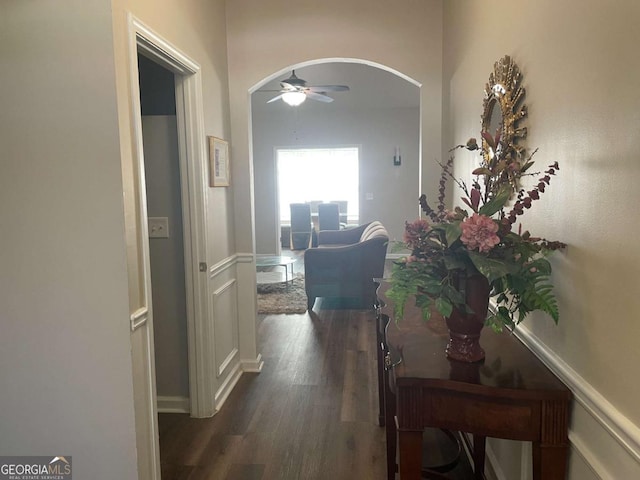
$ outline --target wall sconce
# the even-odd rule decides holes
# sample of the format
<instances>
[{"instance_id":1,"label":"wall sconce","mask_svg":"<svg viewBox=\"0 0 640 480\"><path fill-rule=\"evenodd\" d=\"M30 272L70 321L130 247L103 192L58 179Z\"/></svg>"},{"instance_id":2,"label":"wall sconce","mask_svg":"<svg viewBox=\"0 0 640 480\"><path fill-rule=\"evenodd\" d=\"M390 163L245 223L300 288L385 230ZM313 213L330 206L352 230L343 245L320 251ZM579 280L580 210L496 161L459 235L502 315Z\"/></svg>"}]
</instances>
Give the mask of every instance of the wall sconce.
<instances>
[{"instance_id":1,"label":"wall sconce","mask_svg":"<svg viewBox=\"0 0 640 480\"><path fill-rule=\"evenodd\" d=\"M396 166L400 166L401 164L401 159L400 148L401 147L397 146L395 148L395 153L393 159L393 165Z\"/></svg>"}]
</instances>

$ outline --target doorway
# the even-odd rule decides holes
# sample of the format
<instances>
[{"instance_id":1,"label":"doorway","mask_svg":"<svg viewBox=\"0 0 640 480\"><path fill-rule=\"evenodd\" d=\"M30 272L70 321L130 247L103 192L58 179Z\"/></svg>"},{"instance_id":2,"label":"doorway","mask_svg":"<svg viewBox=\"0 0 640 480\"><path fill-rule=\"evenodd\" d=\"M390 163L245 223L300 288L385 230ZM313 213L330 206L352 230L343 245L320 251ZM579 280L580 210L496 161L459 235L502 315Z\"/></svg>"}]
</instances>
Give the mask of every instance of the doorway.
<instances>
[{"instance_id":1,"label":"doorway","mask_svg":"<svg viewBox=\"0 0 640 480\"><path fill-rule=\"evenodd\" d=\"M152 295L157 402L158 412L189 412L189 384L186 283L182 193L181 189L174 73L138 53L138 64L147 207Z\"/></svg>"},{"instance_id":2,"label":"doorway","mask_svg":"<svg viewBox=\"0 0 640 480\"><path fill-rule=\"evenodd\" d=\"M128 265L130 281L131 309L130 315L132 368L138 471L141 478L160 479L154 339L150 247L149 231L165 236L170 224L160 217L148 228L147 191L138 60L141 55L171 72L174 82L176 119L171 129L177 132L178 158L184 258L184 288L186 300L188 375L188 409L192 417L209 417L215 413L215 399L212 383L215 378L213 350L206 330L211 317L208 300L208 276L199 272L206 271L207 248L206 233L207 228L206 205L208 192L201 181L206 171L201 78L200 66L183 54L130 14L128 21L129 43L129 74L132 145L132 159L123 156L123 175L125 179L125 216L129 225L125 232L128 247ZM176 408L184 409L184 402Z\"/></svg>"}]
</instances>

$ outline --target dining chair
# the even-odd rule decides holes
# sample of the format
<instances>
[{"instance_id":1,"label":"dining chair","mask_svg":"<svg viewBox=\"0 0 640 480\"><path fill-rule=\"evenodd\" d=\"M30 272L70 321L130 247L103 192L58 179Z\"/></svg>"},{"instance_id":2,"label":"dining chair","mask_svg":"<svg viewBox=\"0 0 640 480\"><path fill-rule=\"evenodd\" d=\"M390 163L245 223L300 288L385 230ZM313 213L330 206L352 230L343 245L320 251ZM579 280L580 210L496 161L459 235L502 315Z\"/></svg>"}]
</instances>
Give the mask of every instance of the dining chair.
<instances>
[{"instance_id":1,"label":"dining chair","mask_svg":"<svg viewBox=\"0 0 640 480\"><path fill-rule=\"evenodd\" d=\"M311 245L313 228L311 218L311 209L309 204L301 203L290 203L291 223L291 239L290 244L292 250L303 250L309 248Z\"/></svg>"},{"instance_id":2,"label":"dining chair","mask_svg":"<svg viewBox=\"0 0 640 480\"><path fill-rule=\"evenodd\" d=\"M340 230L339 209L339 205L336 203L322 203L318 205L318 227L319 231L330 230Z\"/></svg>"}]
</instances>

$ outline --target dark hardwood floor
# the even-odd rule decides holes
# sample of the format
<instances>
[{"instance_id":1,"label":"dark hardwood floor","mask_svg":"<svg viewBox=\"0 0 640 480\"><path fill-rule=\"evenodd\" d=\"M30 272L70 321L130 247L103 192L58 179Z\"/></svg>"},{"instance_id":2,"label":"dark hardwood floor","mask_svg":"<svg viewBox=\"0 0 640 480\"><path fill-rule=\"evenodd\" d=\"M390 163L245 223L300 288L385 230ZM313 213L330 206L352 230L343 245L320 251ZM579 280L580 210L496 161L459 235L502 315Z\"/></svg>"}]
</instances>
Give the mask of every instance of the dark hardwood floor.
<instances>
[{"instance_id":1,"label":"dark hardwood floor","mask_svg":"<svg viewBox=\"0 0 640 480\"><path fill-rule=\"evenodd\" d=\"M210 419L193 419L181 414L160 414L160 442L163 479L234 479L251 480L385 478L385 454L384 429L377 426L378 411L376 374L374 317L366 311L320 309L318 315L270 315L263 318L259 329L260 349L265 363L262 373L244 375L218 414Z\"/></svg>"},{"instance_id":2,"label":"dark hardwood floor","mask_svg":"<svg viewBox=\"0 0 640 480\"><path fill-rule=\"evenodd\" d=\"M218 414L209 419L194 419L185 414L159 414L162 480L297 480L386 479L385 430L377 425L378 411L376 361L375 317L371 311L339 309L320 298L312 314L261 316L259 328L259 348L264 360L264 368L261 374L244 374ZM467 464L452 479L470 478Z\"/></svg>"}]
</instances>

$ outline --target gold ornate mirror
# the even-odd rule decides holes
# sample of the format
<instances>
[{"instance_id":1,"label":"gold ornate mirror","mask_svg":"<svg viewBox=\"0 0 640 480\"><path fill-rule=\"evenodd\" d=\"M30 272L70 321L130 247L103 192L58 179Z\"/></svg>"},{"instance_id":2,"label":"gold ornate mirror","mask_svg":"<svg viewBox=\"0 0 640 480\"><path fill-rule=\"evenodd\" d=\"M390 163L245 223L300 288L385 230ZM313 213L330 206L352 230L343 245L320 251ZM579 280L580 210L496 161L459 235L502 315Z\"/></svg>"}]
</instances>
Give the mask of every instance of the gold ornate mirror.
<instances>
[{"instance_id":1,"label":"gold ornate mirror","mask_svg":"<svg viewBox=\"0 0 640 480\"><path fill-rule=\"evenodd\" d=\"M524 152L524 145L518 144L518 140L526 137L527 129L518 125L521 120L527 115L527 109L523 102L525 90L521 84L522 76L515 62L509 56L505 56L495 63L493 72L489 75L489 82L485 85L482 119L482 132L488 132L493 138L499 130L500 134L500 142L496 149L502 149L502 158L515 157L521 157ZM495 154L483 138L483 149L487 164Z\"/></svg>"}]
</instances>

